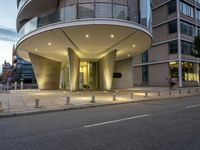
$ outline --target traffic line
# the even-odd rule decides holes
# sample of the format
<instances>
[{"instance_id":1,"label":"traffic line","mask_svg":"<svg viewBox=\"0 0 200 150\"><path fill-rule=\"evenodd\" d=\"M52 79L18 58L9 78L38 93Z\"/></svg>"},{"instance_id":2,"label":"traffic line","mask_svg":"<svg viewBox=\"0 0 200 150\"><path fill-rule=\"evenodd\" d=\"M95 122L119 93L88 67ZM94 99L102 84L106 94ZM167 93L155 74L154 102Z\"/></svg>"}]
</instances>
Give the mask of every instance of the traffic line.
<instances>
[{"instance_id":1,"label":"traffic line","mask_svg":"<svg viewBox=\"0 0 200 150\"><path fill-rule=\"evenodd\" d=\"M98 126L109 124L120 122L126 121L129 120L133 120L134 119L146 117L150 115L151 114L144 114L146 115L142 115L130 117L116 120L108 121L94 124L84 126L84 128L88 128Z\"/></svg>"},{"instance_id":2,"label":"traffic line","mask_svg":"<svg viewBox=\"0 0 200 150\"><path fill-rule=\"evenodd\" d=\"M200 107L200 104L198 104L196 105L186 106L186 110L187 109L193 108Z\"/></svg>"}]
</instances>

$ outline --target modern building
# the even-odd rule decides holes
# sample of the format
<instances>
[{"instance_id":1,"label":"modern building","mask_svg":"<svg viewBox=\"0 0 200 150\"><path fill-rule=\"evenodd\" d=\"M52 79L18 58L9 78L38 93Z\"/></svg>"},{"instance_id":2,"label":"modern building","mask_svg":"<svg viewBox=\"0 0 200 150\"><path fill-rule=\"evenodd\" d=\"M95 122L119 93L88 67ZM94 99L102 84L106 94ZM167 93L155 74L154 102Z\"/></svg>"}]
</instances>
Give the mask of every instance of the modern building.
<instances>
[{"instance_id":1,"label":"modern building","mask_svg":"<svg viewBox=\"0 0 200 150\"><path fill-rule=\"evenodd\" d=\"M31 87L37 87L37 84L34 72L32 66L32 64L31 63L24 60L18 56L16 54L15 49L13 49L12 61L13 71L13 82L21 83L22 81L24 84L25 85L29 85Z\"/></svg>"},{"instance_id":2,"label":"modern building","mask_svg":"<svg viewBox=\"0 0 200 150\"><path fill-rule=\"evenodd\" d=\"M199 67L200 59L195 56L195 52L193 48L193 44L194 36L200 34L200 0L152 0L153 8L153 47L147 51L133 58L133 71L134 85L166 86L168 86L168 80L170 77L177 78L178 84L179 87L190 86L195 86L199 85Z\"/></svg>"},{"instance_id":3,"label":"modern building","mask_svg":"<svg viewBox=\"0 0 200 150\"><path fill-rule=\"evenodd\" d=\"M151 0L64 0L17 0L18 9L17 24L17 28L20 38L16 45L16 51L19 56L32 63L38 85L40 89L65 89L69 88L73 91L85 89L94 90L109 90L113 88L133 87L132 57L141 53L149 48L152 43L152 9Z\"/></svg>"}]
</instances>

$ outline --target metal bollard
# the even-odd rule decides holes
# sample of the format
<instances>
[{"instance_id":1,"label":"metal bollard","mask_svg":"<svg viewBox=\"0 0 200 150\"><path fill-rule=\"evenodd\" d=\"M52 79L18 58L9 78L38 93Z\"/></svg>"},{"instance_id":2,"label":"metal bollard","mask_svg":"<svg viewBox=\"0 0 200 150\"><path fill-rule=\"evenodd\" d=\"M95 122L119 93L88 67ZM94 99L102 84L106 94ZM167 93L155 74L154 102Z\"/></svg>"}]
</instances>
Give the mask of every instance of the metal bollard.
<instances>
[{"instance_id":1,"label":"metal bollard","mask_svg":"<svg viewBox=\"0 0 200 150\"><path fill-rule=\"evenodd\" d=\"M169 91L169 95L172 95L172 91L170 89Z\"/></svg>"},{"instance_id":2,"label":"metal bollard","mask_svg":"<svg viewBox=\"0 0 200 150\"><path fill-rule=\"evenodd\" d=\"M145 92L145 96L147 99L148 95L148 91Z\"/></svg>"},{"instance_id":3,"label":"metal bollard","mask_svg":"<svg viewBox=\"0 0 200 150\"><path fill-rule=\"evenodd\" d=\"M91 103L95 103L96 102L95 99L95 95L92 95L91 99Z\"/></svg>"},{"instance_id":4,"label":"metal bollard","mask_svg":"<svg viewBox=\"0 0 200 150\"><path fill-rule=\"evenodd\" d=\"M114 93L113 96L113 101L116 101L116 93Z\"/></svg>"},{"instance_id":5,"label":"metal bollard","mask_svg":"<svg viewBox=\"0 0 200 150\"><path fill-rule=\"evenodd\" d=\"M21 90L23 90L23 82L20 83Z\"/></svg>"},{"instance_id":6,"label":"metal bollard","mask_svg":"<svg viewBox=\"0 0 200 150\"><path fill-rule=\"evenodd\" d=\"M17 82L15 82L14 85L14 89L17 90Z\"/></svg>"},{"instance_id":7,"label":"metal bollard","mask_svg":"<svg viewBox=\"0 0 200 150\"><path fill-rule=\"evenodd\" d=\"M39 100L40 99L35 99L35 108L39 108L40 107Z\"/></svg>"},{"instance_id":8,"label":"metal bollard","mask_svg":"<svg viewBox=\"0 0 200 150\"><path fill-rule=\"evenodd\" d=\"M191 92L189 88L188 89L187 93L190 94Z\"/></svg>"},{"instance_id":9,"label":"metal bollard","mask_svg":"<svg viewBox=\"0 0 200 150\"><path fill-rule=\"evenodd\" d=\"M179 94L181 95L182 94L182 90L180 88L179 90Z\"/></svg>"},{"instance_id":10,"label":"metal bollard","mask_svg":"<svg viewBox=\"0 0 200 150\"><path fill-rule=\"evenodd\" d=\"M7 82L6 86L6 90L9 90L9 83Z\"/></svg>"},{"instance_id":11,"label":"metal bollard","mask_svg":"<svg viewBox=\"0 0 200 150\"><path fill-rule=\"evenodd\" d=\"M161 96L161 92L159 90L158 92L158 96Z\"/></svg>"},{"instance_id":12,"label":"metal bollard","mask_svg":"<svg viewBox=\"0 0 200 150\"><path fill-rule=\"evenodd\" d=\"M66 99L66 105L70 105L70 96L67 96Z\"/></svg>"},{"instance_id":13,"label":"metal bollard","mask_svg":"<svg viewBox=\"0 0 200 150\"><path fill-rule=\"evenodd\" d=\"M131 92L131 99L133 99L133 92Z\"/></svg>"},{"instance_id":14,"label":"metal bollard","mask_svg":"<svg viewBox=\"0 0 200 150\"><path fill-rule=\"evenodd\" d=\"M1 100L0 103L0 111L3 111L3 108Z\"/></svg>"}]
</instances>

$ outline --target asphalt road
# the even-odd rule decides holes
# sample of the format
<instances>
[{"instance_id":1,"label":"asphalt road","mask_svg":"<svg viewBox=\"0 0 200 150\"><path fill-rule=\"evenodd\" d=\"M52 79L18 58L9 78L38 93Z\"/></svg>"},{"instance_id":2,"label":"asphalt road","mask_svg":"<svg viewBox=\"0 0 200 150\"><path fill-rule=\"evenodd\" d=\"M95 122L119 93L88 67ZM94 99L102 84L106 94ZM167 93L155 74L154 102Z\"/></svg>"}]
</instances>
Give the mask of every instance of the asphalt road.
<instances>
[{"instance_id":1,"label":"asphalt road","mask_svg":"<svg viewBox=\"0 0 200 150\"><path fill-rule=\"evenodd\" d=\"M34 115L5 118L0 118L0 150L200 150L200 96L194 96L185 98L169 100L155 101L121 105L110 106L59 112Z\"/></svg>"}]
</instances>

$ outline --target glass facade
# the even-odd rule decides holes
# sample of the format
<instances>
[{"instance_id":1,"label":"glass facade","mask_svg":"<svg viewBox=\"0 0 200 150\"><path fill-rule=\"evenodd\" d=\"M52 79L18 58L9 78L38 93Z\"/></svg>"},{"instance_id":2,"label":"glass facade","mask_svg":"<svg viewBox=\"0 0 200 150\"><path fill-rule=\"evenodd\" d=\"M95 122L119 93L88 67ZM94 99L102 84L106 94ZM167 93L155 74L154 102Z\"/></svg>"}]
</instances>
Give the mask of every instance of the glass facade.
<instances>
[{"instance_id":1,"label":"glass facade","mask_svg":"<svg viewBox=\"0 0 200 150\"><path fill-rule=\"evenodd\" d=\"M118 20L125 20L127 21L139 23L145 26L151 31L152 25L152 11L151 0L140 0L140 4L139 5L137 0L94 0L80 0L79 1L78 3L76 0L62 0L62 7L56 8L55 10L47 11L43 14L32 19L27 22L20 28L19 33L19 37L22 37L32 31L36 30L36 29L53 23L62 22L69 22L74 20L90 18L110 18ZM140 5L140 9L138 8ZM140 16L139 14L140 11Z\"/></svg>"},{"instance_id":2,"label":"glass facade","mask_svg":"<svg viewBox=\"0 0 200 150\"><path fill-rule=\"evenodd\" d=\"M194 8L190 5L186 3L181 1L180 4L180 12L185 15L190 17L194 18Z\"/></svg>"}]
</instances>

